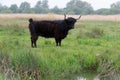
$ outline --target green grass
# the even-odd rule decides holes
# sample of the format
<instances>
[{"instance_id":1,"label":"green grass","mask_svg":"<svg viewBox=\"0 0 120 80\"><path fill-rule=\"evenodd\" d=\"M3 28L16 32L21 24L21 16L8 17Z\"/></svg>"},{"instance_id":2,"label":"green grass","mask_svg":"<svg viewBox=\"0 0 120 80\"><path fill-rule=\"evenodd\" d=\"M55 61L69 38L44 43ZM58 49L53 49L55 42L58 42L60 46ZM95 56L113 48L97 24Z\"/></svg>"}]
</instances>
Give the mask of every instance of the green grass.
<instances>
[{"instance_id":1,"label":"green grass","mask_svg":"<svg viewBox=\"0 0 120 80\"><path fill-rule=\"evenodd\" d=\"M53 39L46 39L42 37L39 37L38 42L37 40L38 48L31 48L30 40L29 31L27 27L28 26L27 21L26 19L13 19L9 21L10 20L5 19L4 22L0 19L0 49L1 53L0 56L3 56L1 61L0 62L0 66L4 65L8 71L10 68L14 73L14 78L18 78L20 80L32 78L32 80L35 76L36 80L38 78L42 80L64 80L62 79L69 80L73 80L74 77L69 77L72 75L79 74L83 72L95 73L99 73L98 74L102 72L103 66L100 66L109 63L109 61L113 61L112 62L109 67L114 68L114 70L119 72L120 70L120 64L119 60L120 54L119 48L120 50L120 22L102 21L78 21L75 26L75 29L71 30L68 35L62 42L62 46L60 47L56 47L55 44L55 40ZM2 60L6 59L7 65L2 64ZM109 70L114 71L105 67L109 74ZM8 57L9 61L5 58ZM19 20L20 22L22 24L19 24Z\"/></svg>"}]
</instances>

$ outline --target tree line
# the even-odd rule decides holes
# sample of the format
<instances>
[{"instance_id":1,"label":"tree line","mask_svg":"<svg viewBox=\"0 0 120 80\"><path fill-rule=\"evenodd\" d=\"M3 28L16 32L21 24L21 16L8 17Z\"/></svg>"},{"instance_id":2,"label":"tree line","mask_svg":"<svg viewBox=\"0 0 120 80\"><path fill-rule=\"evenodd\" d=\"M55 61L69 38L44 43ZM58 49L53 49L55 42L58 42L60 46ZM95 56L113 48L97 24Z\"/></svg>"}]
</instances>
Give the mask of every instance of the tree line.
<instances>
[{"instance_id":1,"label":"tree line","mask_svg":"<svg viewBox=\"0 0 120 80\"><path fill-rule=\"evenodd\" d=\"M71 0L71 1L67 3L65 8L58 8L58 6L56 6L50 9L48 4L48 0L40 0L38 1L37 1L34 7L31 7L30 3L26 2L26 1L21 3L20 6L18 6L15 4L13 4L9 7L5 5L0 4L0 13L39 13L37 14L42 13L48 13L63 14L65 13L70 14L98 14L102 15L100 14L104 15L115 14L120 14L120 1L117 2L110 5L110 8L103 8L96 10L94 10L90 3L84 1L78 0Z\"/></svg>"}]
</instances>

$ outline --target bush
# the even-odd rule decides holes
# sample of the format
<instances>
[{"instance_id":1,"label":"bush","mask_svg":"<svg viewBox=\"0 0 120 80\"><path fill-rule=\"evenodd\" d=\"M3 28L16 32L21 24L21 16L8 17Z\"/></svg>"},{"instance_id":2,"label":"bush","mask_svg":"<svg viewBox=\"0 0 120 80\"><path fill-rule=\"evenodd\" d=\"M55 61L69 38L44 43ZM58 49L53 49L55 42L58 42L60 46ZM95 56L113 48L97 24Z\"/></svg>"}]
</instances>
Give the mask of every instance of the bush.
<instances>
[{"instance_id":1,"label":"bush","mask_svg":"<svg viewBox=\"0 0 120 80\"><path fill-rule=\"evenodd\" d=\"M41 73L39 69L39 65L37 59L37 57L36 57L30 52L23 50L24 51L19 51L19 53L15 53L13 57L12 56L12 60L11 65L15 67L12 68L14 68L14 72L18 74L18 78L23 79L31 79L29 78L37 80L36 79L38 80L40 77Z\"/></svg>"},{"instance_id":2,"label":"bush","mask_svg":"<svg viewBox=\"0 0 120 80\"><path fill-rule=\"evenodd\" d=\"M37 61L35 56L30 53L26 52L25 54L25 52L21 52L13 55L14 56L11 56L8 54L7 53L5 54L1 52L0 53L0 72L3 73L3 79L5 76L6 80L10 79L8 80L12 80L16 78L17 79L22 80L26 80L30 79L35 80L39 80L41 75L41 71L40 73L38 62L37 64L38 61Z\"/></svg>"},{"instance_id":3,"label":"bush","mask_svg":"<svg viewBox=\"0 0 120 80\"><path fill-rule=\"evenodd\" d=\"M103 36L104 32L102 29L98 28L93 28L91 31L91 32L86 33L88 37L89 36L91 38L101 38L99 37Z\"/></svg>"},{"instance_id":4,"label":"bush","mask_svg":"<svg viewBox=\"0 0 120 80\"><path fill-rule=\"evenodd\" d=\"M25 32L24 28L17 25L13 25L15 26L11 27L11 31L10 29L9 32L10 34L20 36L25 34Z\"/></svg>"}]
</instances>

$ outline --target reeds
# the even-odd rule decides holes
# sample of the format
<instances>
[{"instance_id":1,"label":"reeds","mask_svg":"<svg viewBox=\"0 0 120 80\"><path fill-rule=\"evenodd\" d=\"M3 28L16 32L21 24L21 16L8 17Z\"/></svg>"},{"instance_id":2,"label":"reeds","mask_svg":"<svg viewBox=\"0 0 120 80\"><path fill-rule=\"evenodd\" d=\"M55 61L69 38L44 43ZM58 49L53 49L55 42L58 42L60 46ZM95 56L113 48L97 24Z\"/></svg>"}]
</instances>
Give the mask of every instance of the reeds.
<instances>
[{"instance_id":1,"label":"reeds","mask_svg":"<svg viewBox=\"0 0 120 80\"><path fill-rule=\"evenodd\" d=\"M64 19L64 14L62 15L54 14L48 13L50 14L0 14L0 18L3 19L27 19L32 18L42 20L42 19L51 20L60 19ZM119 19L120 15L82 15L81 19L79 20L87 20L100 21L120 21L120 17ZM68 18L69 17L78 18L79 15L71 15L67 14L69 15L66 14Z\"/></svg>"}]
</instances>

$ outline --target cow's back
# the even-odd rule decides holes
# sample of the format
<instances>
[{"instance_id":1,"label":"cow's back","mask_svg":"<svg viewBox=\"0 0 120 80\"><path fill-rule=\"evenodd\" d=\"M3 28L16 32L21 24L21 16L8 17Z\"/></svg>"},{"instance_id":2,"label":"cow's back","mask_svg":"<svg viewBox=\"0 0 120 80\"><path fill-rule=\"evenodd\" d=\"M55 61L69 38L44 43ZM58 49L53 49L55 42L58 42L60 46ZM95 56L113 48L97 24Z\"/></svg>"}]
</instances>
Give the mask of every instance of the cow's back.
<instances>
[{"instance_id":1,"label":"cow's back","mask_svg":"<svg viewBox=\"0 0 120 80\"><path fill-rule=\"evenodd\" d=\"M34 25L37 36L38 35L48 38L55 37L55 32L59 30L60 30L60 25L52 21L34 21Z\"/></svg>"}]
</instances>

